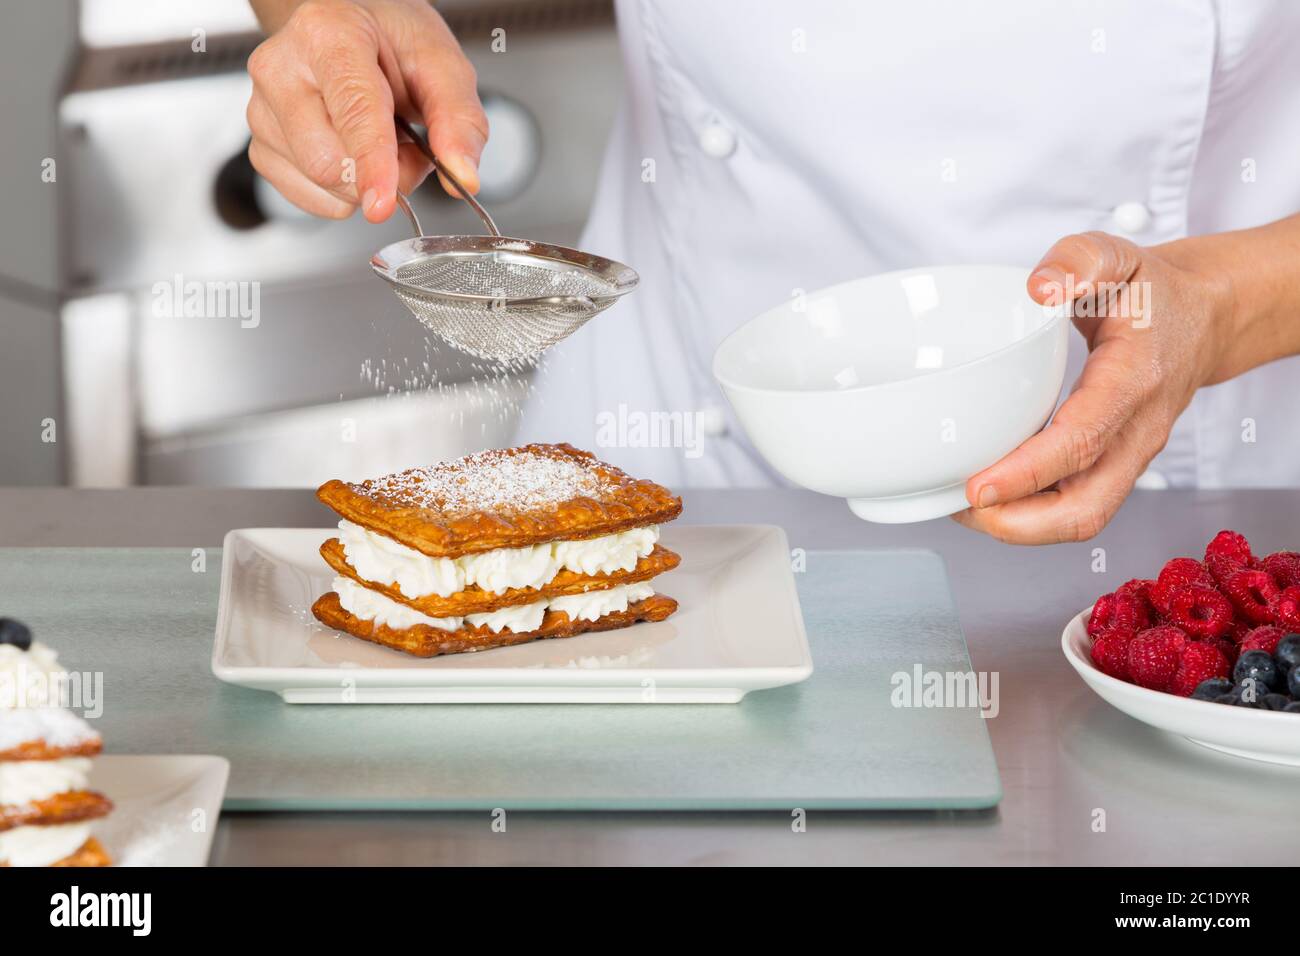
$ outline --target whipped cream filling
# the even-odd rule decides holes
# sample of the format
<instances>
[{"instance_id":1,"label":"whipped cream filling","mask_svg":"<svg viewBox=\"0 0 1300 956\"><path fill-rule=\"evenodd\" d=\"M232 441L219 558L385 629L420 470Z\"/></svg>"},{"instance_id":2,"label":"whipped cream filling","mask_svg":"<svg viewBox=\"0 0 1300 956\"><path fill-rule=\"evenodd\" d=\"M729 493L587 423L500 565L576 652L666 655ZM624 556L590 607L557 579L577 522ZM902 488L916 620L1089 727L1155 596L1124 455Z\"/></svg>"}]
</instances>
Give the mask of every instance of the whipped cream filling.
<instances>
[{"instance_id":1,"label":"whipped cream filling","mask_svg":"<svg viewBox=\"0 0 1300 956\"><path fill-rule=\"evenodd\" d=\"M464 619L459 617L434 618L358 584L350 578L339 576L333 580L332 588L339 596L340 605L347 611L359 618L372 621L399 630L422 624L450 631L459 629Z\"/></svg>"},{"instance_id":2,"label":"whipped cream filling","mask_svg":"<svg viewBox=\"0 0 1300 956\"><path fill-rule=\"evenodd\" d=\"M46 799L61 793L86 789L92 762L87 758L74 757L52 760L6 761L0 763L0 805L22 805Z\"/></svg>"},{"instance_id":3,"label":"whipped cream filling","mask_svg":"<svg viewBox=\"0 0 1300 956\"><path fill-rule=\"evenodd\" d=\"M22 826L0 832L0 861L12 867L41 867L48 866L73 854L90 838L91 824L86 822L64 824Z\"/></svg>"},{"instance_id":4,"label":"whipped cream filling","mask_svg":"<svg viewBox=\"0 0 1300 956\"><path fill-rule=\"evenodd\" d=\"M545 600L522 605L516 605L489 612L467 615L465 619L470 626L477 627L486 626L495 634L506 630L516 633L525 633L536 630L541 626L547 607Z\"/></svg>"},{"instance_id":5,"label":"whipped cream filling","mask_svg":"<svg viewBox=\"0 0 1300 956\"><path fill-rule=\"evenodd\" d=\"M612 613L620 613L626 611L629 604L642 600L654 594L653 587L647 583L635 583L604 590L557 597L549 600L548 609L566 613L571 621L587 620L593 622Z\"/></svg>"},{"instance_id":6,"label":"whipped cream filling","mask_svg":"<svg viewBox=\"0 0 1300 956\"><path fill-rule=\"evenodd\" d=\"M56 651L36 640L26 651L9 644L0 644L0 709L11 709L19 707L41 707L50 706L58 702L50 699L50 689L56 685L53 678L66 672L58 663Z\"/></svg>"},{"instance_id":7,"label":"whipped cream filling","mask_svg":"<svg viewBox=\"0 0 1300 956\"><path fill-rule=\"evenodd\" d=\"M456 558L432 557L346 520L339 522L340 539L348 562L364 580L395 586L407 597L414 598L435 594L444 598L474 585L498 595L512 588L541 588L563 570L586 575L607 574L633 570L641 559L651 553L659 539L659 526L653 525L586 540L559 541L519 548L503 548Z\"/></svg>"},{"instance_id":8,"label":"whipped cream filling","mask_svg":"<svg viewBox=\"0 0 1300 956\"><path fill-rule=\"evenodd\" d=\"M547 607L566 613L571 620L595 621L609 614L625 611L629 605L654 595L653 587L647 583L635 583L604 590L554 598L461 617L434 618L340 576L335 578L333 588L338 595L342 607L359 618L375 621L395 629L404 629L420 624L448 631L458 630L465 623L475 627L485 626L495 633L507 630L516 633L525 633L540 628Z\"/></svg>"},{"instance_id":9,"label":"whipped cream filling","mask_svg":"<svg viewBox=\"0 0 1300 956\"><path fill-rule=\"evenodd\" d=\"M27 744L42 742L53 748L72 748L99 741L99 736L83 719L68 711L51 707L42 707L33 709L0 710L0 752L12 750Z\"/></svg>"}]
</instances>

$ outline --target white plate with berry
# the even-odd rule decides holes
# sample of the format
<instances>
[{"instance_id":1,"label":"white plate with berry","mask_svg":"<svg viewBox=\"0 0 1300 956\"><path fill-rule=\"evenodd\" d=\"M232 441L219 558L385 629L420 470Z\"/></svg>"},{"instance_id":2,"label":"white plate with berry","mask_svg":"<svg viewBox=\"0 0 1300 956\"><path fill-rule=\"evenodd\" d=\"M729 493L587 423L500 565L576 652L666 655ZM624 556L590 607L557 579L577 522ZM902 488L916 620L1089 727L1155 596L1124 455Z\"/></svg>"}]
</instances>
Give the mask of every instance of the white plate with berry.
<instances>
[{"instance_id":1,"label":"white plate with berry","mask_svg":"<svg viewBox=\"0 0 1300 956\"><path fill-rule=\"evenodd\" d=\"M1068 661L1093 690L1109 703L1138 720L1221 752L1268 762L1300 766L1300 552L1281 552L1257 559L1243 536L1224 530L1207 547L1205 559L1176 558L1168 562L1155 580L1131 580L1072 619L1062 634L1062 647Z\"/></svg>"}]
</instances>

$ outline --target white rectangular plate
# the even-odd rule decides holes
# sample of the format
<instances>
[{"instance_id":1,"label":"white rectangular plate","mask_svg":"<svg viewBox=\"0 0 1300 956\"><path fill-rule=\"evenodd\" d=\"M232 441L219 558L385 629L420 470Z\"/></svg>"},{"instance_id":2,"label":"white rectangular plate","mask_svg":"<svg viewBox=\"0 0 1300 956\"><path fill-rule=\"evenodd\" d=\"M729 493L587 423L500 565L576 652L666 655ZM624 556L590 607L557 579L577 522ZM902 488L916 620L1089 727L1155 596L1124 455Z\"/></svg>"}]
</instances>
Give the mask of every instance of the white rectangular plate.
<instances>
[{"instance_id":1,"label":"white rectangular plate","mask_svg":"<svg viewBox=\"0 0 1300 956\"><path fill-rule=\"evenodd\" d=\"M212 670L222 681L275 692L291 703L737 703L748 691L797 683L812 674L812 663L793 578L788 544L783 529L771 526L668 526L663 529L662 543L682 556L680 567L654 580L655 590L677 599L680 608L669 620L605 632L430 659L417 658L325 628L311 616L310 605L330 588L333 573L317 553L320 544L337 533L332 529L241 529L226 535Z\"/></svg>"},{"instance_id":2,"label":"white rectangular plate","mask_svg":"<svg viewBox=\"0 0 1300 956\"><path fill-rule=\"evenodd\" d=\"M225 793L230 764L223 757L196 755L159 756L109 755L93 758L90 788L105 794L115 803L111 815L95 822L93 831L117 866L206 866Z\"/></svg>"}]
</instances>

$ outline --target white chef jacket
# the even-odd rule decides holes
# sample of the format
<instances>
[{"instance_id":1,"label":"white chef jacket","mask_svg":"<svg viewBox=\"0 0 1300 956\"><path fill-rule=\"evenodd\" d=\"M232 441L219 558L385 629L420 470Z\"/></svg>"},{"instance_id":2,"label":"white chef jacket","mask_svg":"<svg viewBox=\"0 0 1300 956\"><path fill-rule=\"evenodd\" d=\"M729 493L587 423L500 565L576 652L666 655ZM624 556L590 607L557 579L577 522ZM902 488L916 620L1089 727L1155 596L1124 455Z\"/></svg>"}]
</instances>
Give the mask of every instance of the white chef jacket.
<instances>
[{"instance_id":1,"label":"white chef jacket","mask_svg":"<svg viewBox=\"0 0 1300 956\"><path fill-rule=\"evenodd\" d=\"M582 248L628 263L641 273L641 287L551 352L523 418L524 440L570 441L630 470L675 486L757 486L780 481L743 436L709 371L714 349L732 329L791 295L877 272L929 264L1004 263L1032 266L1062 235L1105 230L1147 245L1196 234L1260 225L1300 210L1300 2L1250 0L1094 0L1090 2L923 0L854 3L830 0L621 0L617 8L626 75L625 101L610 143ZM1189 487L1300 486L1300 359L1292 357L1197 393L1143 484ZM1087 349L1075 333L1066 385L1077 375Z\"/></svg>"}]
</instances>

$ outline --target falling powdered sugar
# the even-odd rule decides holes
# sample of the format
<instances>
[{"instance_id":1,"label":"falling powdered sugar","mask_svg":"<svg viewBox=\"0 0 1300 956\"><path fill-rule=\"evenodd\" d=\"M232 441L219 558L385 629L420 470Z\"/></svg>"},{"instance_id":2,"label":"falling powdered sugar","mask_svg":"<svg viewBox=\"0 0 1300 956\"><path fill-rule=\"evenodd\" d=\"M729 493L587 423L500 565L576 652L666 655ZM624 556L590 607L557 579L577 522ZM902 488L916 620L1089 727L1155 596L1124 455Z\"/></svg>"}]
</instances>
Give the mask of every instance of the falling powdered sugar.
<instances>
[{"instance_id":1,"label":"falling powdered sugar","mask_svg":"<svg viewBox=\"0 0 1300 956\"><path fill-rule=\"evenodd\" d=\"M610 482L593 469L591 460L544 454L526 450L487 450L458 460L417 468L364 483L357 491L400 505L461 514L476 512L525 511L546 508L576 497L603 497L610 492Z\"/></svg>"}]
</instances>

